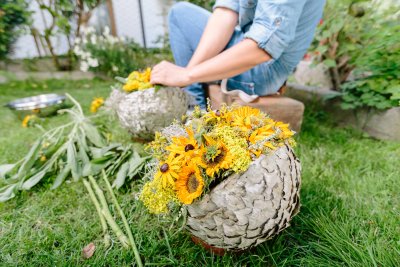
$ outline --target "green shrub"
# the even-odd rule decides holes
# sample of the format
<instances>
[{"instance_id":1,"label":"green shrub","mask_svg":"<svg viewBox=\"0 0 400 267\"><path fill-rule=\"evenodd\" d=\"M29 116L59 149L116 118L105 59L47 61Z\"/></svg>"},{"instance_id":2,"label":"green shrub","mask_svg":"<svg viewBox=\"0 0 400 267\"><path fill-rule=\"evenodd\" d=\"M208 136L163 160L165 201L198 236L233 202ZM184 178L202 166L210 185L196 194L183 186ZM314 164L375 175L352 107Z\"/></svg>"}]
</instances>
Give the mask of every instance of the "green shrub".
<instances>
[{"instance_id":1,"label":"green shrub","mask_svg":"<svg viewBox=\"0 0 400 267\"><path fill-rule=\"evenodd\" d=\"M375 40L362 48L365 52L360 55L355 62L357 68L354 72L356 79L348 81L341 86L342 92L342 107L346 109L362 107L371 107L381 109L386 109L395 106L400 106L400 26L392 22L379 25L380 31L372 32L370 38ZM363 75L367 72L367 76Z\"/></svg>"},{"instance_id":2,"label":"green shrub","mask_svg":"<svg viewBox=\"0 0 400 267\"><path fill-rule=\"evenodd\" d=\"M80 69L83 71L94 71L92 72L103 74L111 78L118 76L127 77L129 73L135 70L145 69L145 68L153 65L164 59L169 60L173 59L168 49L145 49L133 41L115 37L110 35L108 28L100 35L96 34L92 28L85 29L84 37L75 41L76 44L74 52L78 57L80 61Z\"/></svg>"},{"instance_id":3,"label":"green shrub","mask_svg":"<svg viewBox=\"0 0 400 267\"><path fill-rule=\"evenodd\" d=\"M347 109L365 107L384 109L399 105L400 95L399 65L400 61L400 29L398 25L398 19L395 15L379 10L377 4L370 1L352 1L348 0L334 1L327 1L322 23L317 30L315 40L312 46L315 61L324 63L328 68L334 89L340 91L339 95L342 97L342 108ZM355 77L349 79L350 74Z\"/></svg>"},{"instance_id":4,"label":"green shrub","mask_svg":"<svg viewBox=\"0 0 400 267\"><path fill-rule=\"evenodd\" d=\"M30 14L27 10L28 5L26 1L22 0L0 0L0 60L4 60L11 51L12 53L12 46L21 32L21 28L28 23L29 18Z\"/></svg>"}]
</instances>

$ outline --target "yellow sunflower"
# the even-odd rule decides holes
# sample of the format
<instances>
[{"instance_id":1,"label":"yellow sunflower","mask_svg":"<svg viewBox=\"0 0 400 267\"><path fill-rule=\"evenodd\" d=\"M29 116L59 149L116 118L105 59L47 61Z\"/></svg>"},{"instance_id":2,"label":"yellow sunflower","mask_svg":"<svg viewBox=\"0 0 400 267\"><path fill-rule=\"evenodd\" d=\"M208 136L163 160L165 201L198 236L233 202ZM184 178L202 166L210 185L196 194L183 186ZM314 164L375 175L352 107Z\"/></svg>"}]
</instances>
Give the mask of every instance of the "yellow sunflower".
<instances>
[{"instance_id":1,"label":"yellow sunflower","mask_svg":"<svg viewBox=\"0 0 400 267\"><path fill-rule=\"evenodd\" d=\"M233 159L232 155L227 147L223 142L219 140L215 140L208 136L204 135L204 137L206 140L206 144L201 146L200 151L200 156L198 162L199 165L206 170L206 174L211 177L212 177L222 169L230 169Z\"/></svg>"},{"instance_id":2,"label":"yellow sunflower","mask_svg":"<svg viewBox=\"0 0 400 267\"><path fill-rule=\"evenodd\" d=\"M142 90L147 89L152 87L152 85L150 82L151 72L151 68L147 68L144 72L133 71L128 77L126 81L126 83L123 87L123 90L130 92L134 90Z\"/></svg>"},{"instance_id":3,"label":"yellow sunflower","mask_svg":"<svg viewBox=\"0 0 400 267\"><path fill-rule=\"evenodd\" d=\"M251 130L253 126L257 126L262 123L263 116L262 112L258 109L246 106L242 106L244 107L240 107L233 109L232 114L232 126L236 126L237 127L241 130L246 133L250 130Z\"/></svg>"},{"instance_id":4,"label":"yellow sunflower","mask_svg":"<svg viewBox=\"0 0 400 267\"><path fill-rule=\"evenodd\" d=\"M204 186L204 181L202 177L198 168L194 165L190 165L184 167L180 173L175 185L178 200L184 204L192 204L193 200L201 196Z\"/></svg>"},{"instance_id":5,"label":"yellow sunflower","mask_svg":"<svg viewBox=\"0 0 400 267\"><path fill-rule=\"evenodd\" d=\"M185 162L188 161L195 156L196 153L198 152L199 146L196 139L195 140L193 129L189 128L185 128L188 135L188 137L181 136L177 137L173 137L171 145L167 146L165 150L169 151L175 155L178 160L184 160Z\"/></svg>"},{"instance_id":6,"label":"yellow sunflower","mask_svg":"<svg viewBox=\"0 0 400 267\"><path fill-rule=\"evenodd\" d=\"M102 97L96 97L96 99L95 97L91 103L90 110L92 113L96 113L100 107L104 104L104 98Z\"/></svg>"},{"instance_id":7,"label":"yellow sunflower","mask_svg":"<svg viewBox=\"0 0 400 267\"><path fill-rule=\"evenodd\" d=\"M159 169L155 175L155 180L156 180L160 179L163 187L166 188L170 186L174 187L175 183L175 179L177 179L180 168L179 162L177 158L169 157L166 161L162 162L160 162L159 167Z\"/></svg>"},{"instance_id":8,"label":"yellow sunflower","mask_svg":"<svg viewBox=\"0 0 400 267\"><path fill-rule=\"evenodd\" d=\"M220 124L225 122L230 121L231 116L231 112L225 107L227 106L222 106L220 109L216 110L211 110L209 107L209 111L203 116L204 121L206 124L211 122Z\"/></svg>"},{"instance_id":9,"label":"yellow sunflower","mask_svg":"<svg viewBox=\"0 0 400 267\"><path fill-rule=\"evenodd\" d=\"M273 127L272 126L274 125L268 125L261 127L252 132L249 138L249 141L253 144L257 143L259 141L272 137L275 133L275 131Z\"/></svg>"},{"instance_id":10,"label":"yellow sunflower","mask_svg":"<svg viewBox=\"0 0 400 267\"><path fill-rule=\"evenodd\" d=\"M278 138L283 139L287 139L293 136L295 133L294 131L290 130L289 125L282 122L276 122L275 125L275 127L279 128L281 132L279 133Z\"/></svg>"}]
</instances>

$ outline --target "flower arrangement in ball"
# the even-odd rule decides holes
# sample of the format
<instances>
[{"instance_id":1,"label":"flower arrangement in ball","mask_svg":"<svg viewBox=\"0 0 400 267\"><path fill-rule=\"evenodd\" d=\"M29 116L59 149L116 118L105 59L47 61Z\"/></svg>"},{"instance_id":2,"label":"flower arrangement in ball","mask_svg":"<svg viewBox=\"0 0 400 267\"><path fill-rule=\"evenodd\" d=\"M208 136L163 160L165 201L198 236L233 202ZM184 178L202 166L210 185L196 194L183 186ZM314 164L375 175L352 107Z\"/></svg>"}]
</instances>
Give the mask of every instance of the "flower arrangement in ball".
<instances>
[{"instance_id":1,"label":"flower arrangement in ball","mask_svg":"<svg viewBox=\"0 0 400 267\"><path fill-rule=\"evenodd\" d=\"M244 173L249 168L250 164L262 155L267 155L286 144L293 146L295 142L292 137L296 133L290 129L288 124L275 121L259 110L252 107L224 106L219 110L208 109L204 114L198 107L188 119L188 123L182 124L176 123L156 134L155 140L149 144L148 148L158 162L153 179L145 184L141 193L140 199L151 213L157 214L168 213L173 206L189 205L206 194L216 185L233 174Z\"/></svg>"},{"instance_id":2,"label":"flower arrangement in ball","mask_svg":"<svg viewBox=\"0 0 400 267\"><path fill-rule=\"evenodd\" d=\"M123 84L115 86L105 104L116 112L122 126L127 129L131 133L133 137L143 139L152 139L156 131L158 131L172 123L176 119L181 118L187 111L188 100L184 91L176 87L167 87L159 85L154 85L150 83L151 73L151 67L143 71L134 71L126 78L117 77L116 79Z\"/></svg>"}]
</instances>

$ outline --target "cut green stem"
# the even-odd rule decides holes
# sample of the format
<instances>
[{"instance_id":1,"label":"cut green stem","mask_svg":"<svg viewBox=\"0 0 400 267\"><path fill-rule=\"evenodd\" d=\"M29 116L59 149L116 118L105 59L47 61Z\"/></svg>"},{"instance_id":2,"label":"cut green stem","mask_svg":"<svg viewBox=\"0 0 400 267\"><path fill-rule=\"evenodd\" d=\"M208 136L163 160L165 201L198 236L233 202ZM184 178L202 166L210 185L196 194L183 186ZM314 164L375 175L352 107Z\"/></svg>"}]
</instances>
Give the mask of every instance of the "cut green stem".
<instances>
[{"instance_id":1,"label":"cut green stem","mask_svg":"<svg viewBox=\"0 0 400 267\"><path fill-rule=\"evenodd\" d=\"M108 233L107 232L108 227L104 217L101 211L101 207L90 184L87 180L83 179L83 182L95 207L99 216L103 232L104 237L104 241L105 245L106 248L110 246L110 237Z\"/></svg>"},{"instance_id":2,"label":"cut green stem","mask_svg":"<svg viewBox=\"0 0 400 267\"><path fill-rule=\"evenodd\" d=\"M122 244L125 248L129 248L129 241L125 234L122 231L113 218L111 213L108 208L108 205L103 192L98 185L93 176L89 176L89 180L94 188L100 202L102 206L101 211L108 224Z\"/></svg>"},{"instance_id":3,"label":"cut green stem","mask_svg":"<svg viewBox=\"0 0 400 267\"><path fill-rule=\"evenodd\" d=\"M133 235L125 215L122 210L117 200L103 168L102 173L102 175L105 182L107 186L107 188L111 196L113 203L116 207L122 219L124 226L129 238L129 240L135 255L136 261L139 267L140 267L144 266L141 260L140 255L134 240Z\"/></svg>"}]
</instances>

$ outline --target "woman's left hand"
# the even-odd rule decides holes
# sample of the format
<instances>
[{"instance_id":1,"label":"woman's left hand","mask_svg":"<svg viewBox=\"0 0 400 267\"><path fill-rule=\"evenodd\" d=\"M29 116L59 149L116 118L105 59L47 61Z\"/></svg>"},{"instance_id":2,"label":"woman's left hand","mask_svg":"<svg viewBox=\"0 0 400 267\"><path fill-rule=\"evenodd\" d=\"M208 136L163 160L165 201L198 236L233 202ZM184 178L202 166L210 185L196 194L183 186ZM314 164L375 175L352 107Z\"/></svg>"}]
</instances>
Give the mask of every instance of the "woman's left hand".
<instances>
[{"instance_id":1,"label":"woman's left hand","mask_svg":"<svg viewBox=\"0 0 400 267\"><path fill-rule=\"evenodd\" d=\"M182 87L186 86L192 83L189 77L189 72L187 68L180 67L174 64L167 61L163 61L153 67L151 74L150 84L159 84L167 86L171 86Z\"/></svg>"}]
</instances>

